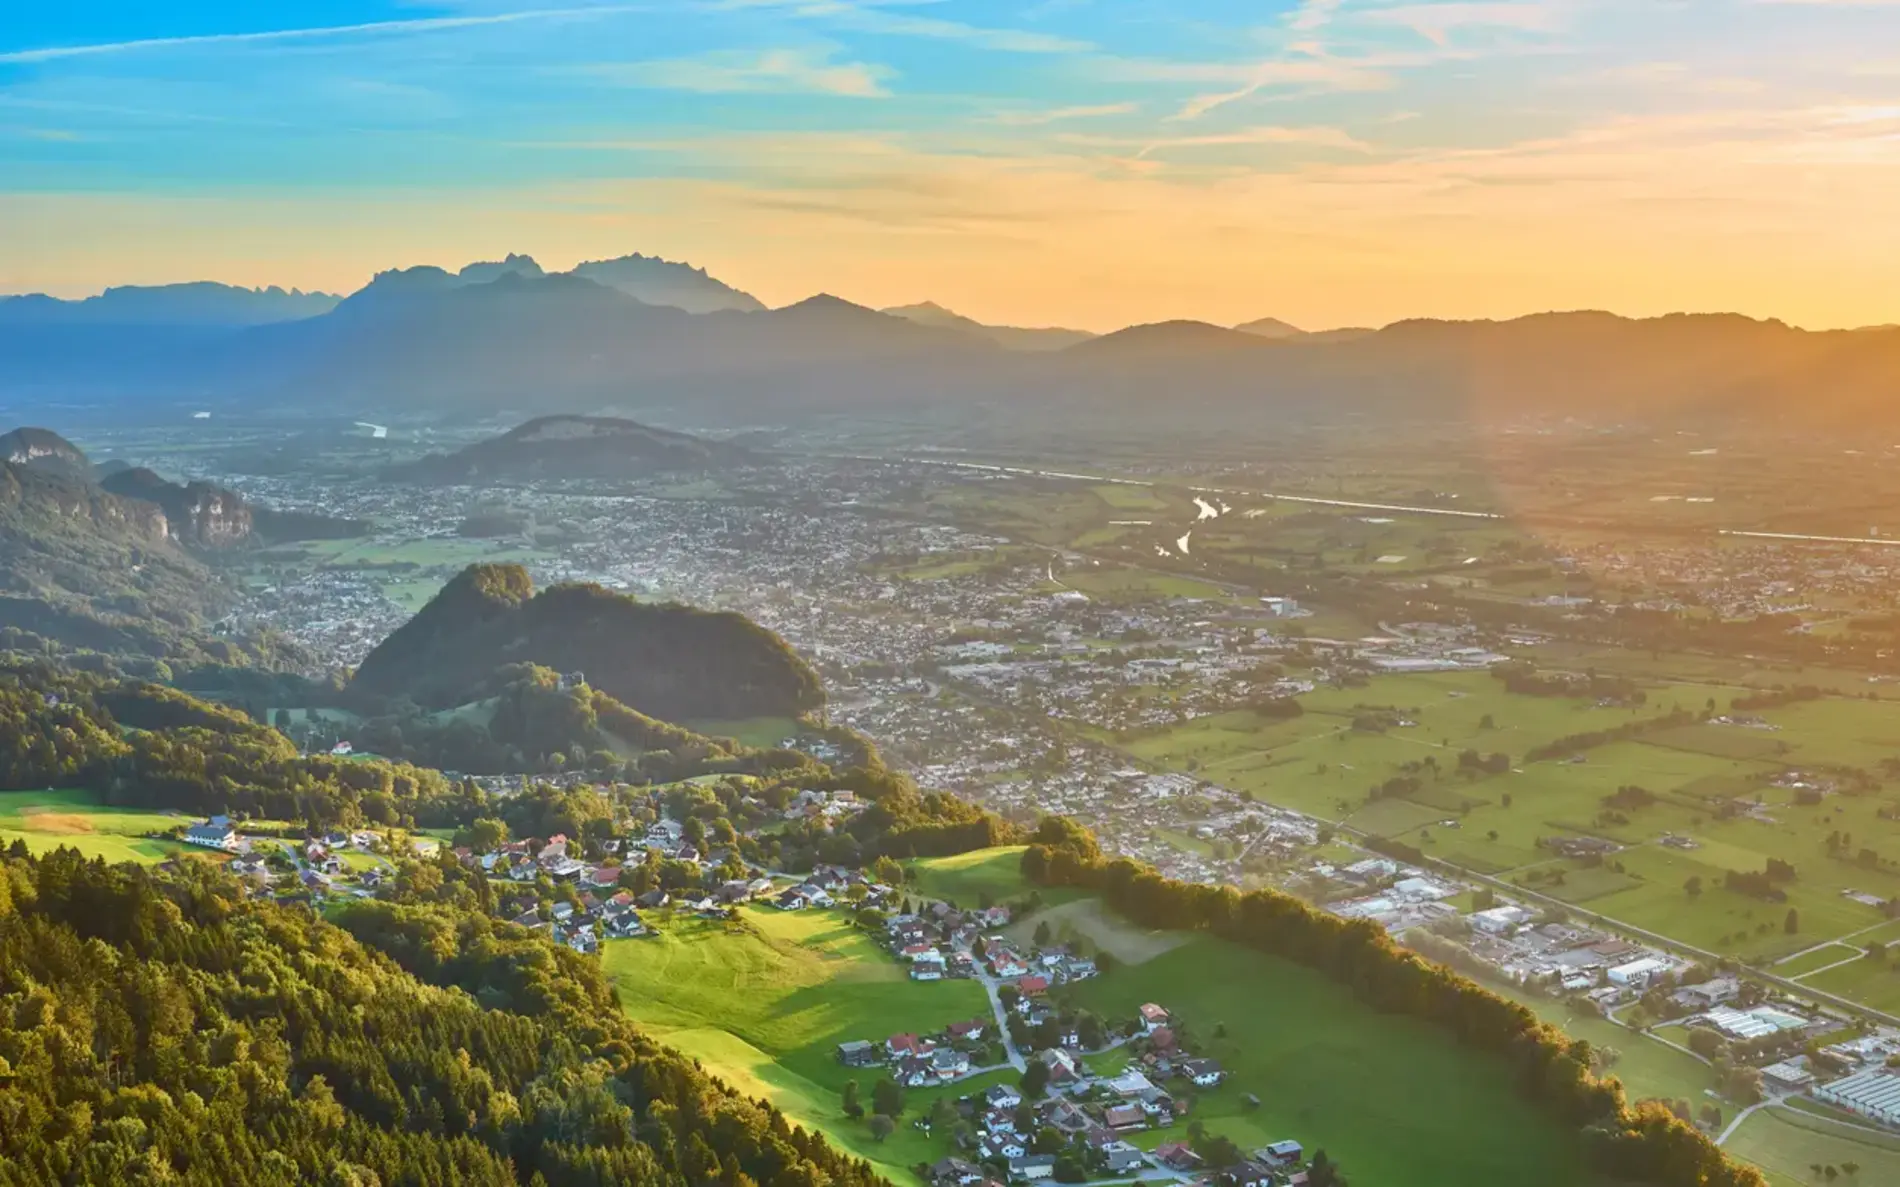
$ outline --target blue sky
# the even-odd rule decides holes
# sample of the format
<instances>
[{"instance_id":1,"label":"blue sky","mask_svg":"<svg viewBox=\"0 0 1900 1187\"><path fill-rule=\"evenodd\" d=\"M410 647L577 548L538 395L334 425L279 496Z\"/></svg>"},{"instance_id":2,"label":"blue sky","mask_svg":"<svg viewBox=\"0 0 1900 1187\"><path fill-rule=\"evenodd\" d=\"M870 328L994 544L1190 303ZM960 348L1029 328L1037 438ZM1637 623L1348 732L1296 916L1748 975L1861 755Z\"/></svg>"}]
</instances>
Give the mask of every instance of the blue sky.
<instances>
[{"instance_id":1,"label":"blue sky","mask_svg":"<svg viewBox=\"0 0 1900 1187\"><path fill-rule=\"evenodd\" d=\"M1886 0L944 0L324 2L66 3L10 6L0 37L0 289L89 293L109 283L201 278L351 289L381 267L532 251L552 266L638 250L691 259L775 302L826 289L872 304L934 297L983 317L1103 326L1170 315L1233 320L1270 313L1318 325L1417 315L1490 316L1588 304L1639 313L1722 307L1823 325L1899 319L1900 232L1885 211L1900 190L1900 4Z\"/></svg>"}]
</instances>

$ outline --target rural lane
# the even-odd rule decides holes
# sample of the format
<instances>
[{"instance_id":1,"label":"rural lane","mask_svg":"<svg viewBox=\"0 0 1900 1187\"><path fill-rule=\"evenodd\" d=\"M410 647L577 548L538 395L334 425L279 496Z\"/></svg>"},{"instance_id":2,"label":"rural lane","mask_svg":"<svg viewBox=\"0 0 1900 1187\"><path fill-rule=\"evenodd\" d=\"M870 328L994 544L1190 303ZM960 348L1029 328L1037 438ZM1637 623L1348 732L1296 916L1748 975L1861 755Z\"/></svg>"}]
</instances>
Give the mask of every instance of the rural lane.
<instances>
[{"instance_id":1,"label":"rural lane","mask_svg":"<svg viewBox=\"0 0 1900 1187\"><path fill-rule=\"evenodd\" d=\"M1027 1061L1014 1042L1007 1024L1007 1013L1000 997L1000 984L994 976L983 974L979 978L987 993L995 1020L1010 1066L1020 1073L1027 1071Z\"/></svg>"}]
</instances>

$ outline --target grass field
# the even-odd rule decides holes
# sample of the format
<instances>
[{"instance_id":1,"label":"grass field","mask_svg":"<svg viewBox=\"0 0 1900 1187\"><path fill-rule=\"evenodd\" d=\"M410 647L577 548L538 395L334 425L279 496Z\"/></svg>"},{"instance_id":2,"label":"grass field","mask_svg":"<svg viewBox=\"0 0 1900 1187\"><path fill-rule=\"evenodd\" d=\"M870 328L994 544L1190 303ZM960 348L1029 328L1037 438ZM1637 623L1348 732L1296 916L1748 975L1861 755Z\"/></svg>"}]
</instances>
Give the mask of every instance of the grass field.
<instances>
[{"instance_id":1,"label":"grass field","mask_svg":"<svg viewBox=\"0 0 1900 1187\"><path fill-rule=\"evenodd\" d=\"M916 982L870 939L826 913L747 908L740 926L684 918L663 926L655 937L610 942L603 947L603 964L627 1012L650 1032L701 1060L709 1072L745 1090L765 1095L799 1123L821 1128L843 1147L872 1161L896 1182L913 1182L908 1165L942 1157L948 1147L907 1124L942 1093L961 1095L993 1081L979 1077L952 1088L908 1091L906 1117L885 1144L874 1142L865 1124L844 1118L839 1104L845 1080L857 1078L868 1103L870 1086L882 1073L876 1069L846 1069L835 1060L835 1045L852 1038L879 1041L900 1032L930 1033L958 1020L991 1016L986 994L974 981Z\"/></svg>"},{"instance_id":2,"label":"grass field","mask_svg":"<svg viewBox=\"0 0 1900 1187\"><path fill-rule=\"evenodd\" d=\"M914 859L906 864L911 886L918 894L971 907L977 906L986 895L993 904L1021 897L1034 889L1021 874L1020 865L1023 846L979 850L949 857ZM1051 892L1044 891L1045 900L1051 897Z\"/></svg>"},{"instance_id":3,"label":"grass field","mask_svg":"<svg viewBox=\"0 0 1900 1187\"><path fill-rule=\"evenodd\" d=\"M1723 710L1742 688L1741 675L1702 666L1691 680L1649 677L1639 707L1512 693L1488 672L1387 674L1361 687L1323 687L1301 697L1302 717L1276 720L1239 710L1105 740L1148 766L1188 772L1275 804L1416 845L1429 855L1748 962L1769 961L1879 925L1882 915L1851 895L1900 896L1900 825L1891 794L1836 794L1804 806L1775 777L1829 763L1876 771L1881 760L1900 757L1900 702L1837 698L1765 710L1770 729L1711 724L1675 726L1583 750L1578 761L1524 761L1527 751L1562 738L1637 722L1674 710ZM1799 872L1784 904L1769 904L1722 888L1729 872L1760 871L1771 856L1794 862ZM1900 986L1868 970L1845 968L1816 975L1815 984L1885 1009L1900 1005ZM1539 840L1564 833L1600 836L1629 847L1599 868L1553 859ZM1466 749L1510 756L1513 771L1471 778L1456 769ZM1654 795L1650 806L1611 813L1604 798L1630 784ZM1369 797L1370 789L1410 769L1421 785L1406 796ZM1760 800L1760 814L1724 816L1720 808L1733 799ZM1699 847L1685 852L1654 843L1670 832L1694 838ZM1380 731L1353 727L1375 712L1398 722ZM1797 932L1782 927L1789 907L1799 915ZM1825 846L1833 833L1845 838L1836 857ZM1684 893L1690 878L1702 879L1703 895ZM1828 962L1817 959L1793 970L1809 973Z\"/></svg>"},{"instance_id":4,"label":"grass field","mask_svg":"<svg viewBox=\"0 0 1900 1187\"><path fill-rule=\"evenodd\" d=\"M1316 972L1202 935L1151 960L1078 985L1073 1000L1108 1017L1129 1017L1143 1001L1156 1001L1176 1013L1200 1046L1230 1072L1226 1085L1198 1096L1192 1116L1248 1149L1286 1137L1327 1151L1355 1181L1434 1187L1483 1183L1497 1187L1556 1187L1587 1182L1571 1134L1523 1102L1503 1066L1419 1022L1372 1013ZM1179 1138L1185 1127L1138 1135L1144 1147ZM1260 1109L1247 1110L1240 1097L1250 1091L1261 1099ZM1226 1039L1211 1038L1217 1023L1226 1025Z\"/></svg>"},{"instance_id":5,"label":"grass field","mask_svg":"<svg viewBox=\"0 0 1900 1187\"><path fill-rule=\"evenodd\" d=\"M1852 1161L1860 1168L1856 1176L1832 1180L1838 1184L1882 1185L1900 1183L1900 1140L1833 1123L1788 1107L1759 1110L1740 1126L1723 1147L1727 1153L1762 1167L1777 1185L1829 1183L1825 1176L1817 1179L1809 1168L1814 1164L1837 1166Z\"/></svg>"},{"instance_id":6,"label":"grass field","mask_svg":"<svg viewBox=\"0 0 1900 1187\"><path fill-rule=\"evenodd\" d=\"M117 808L101 805L90 792L75 790L50 790L34 792L0 792L0 845L21 838L33 852L45 852L63 846L72 847L88 857L99 857L112 862L127 861L155 863L188 848L175 842L149 839L143 834L167 830L183 822L179 816L149 810Z\"/></svg>"}]
</instances>

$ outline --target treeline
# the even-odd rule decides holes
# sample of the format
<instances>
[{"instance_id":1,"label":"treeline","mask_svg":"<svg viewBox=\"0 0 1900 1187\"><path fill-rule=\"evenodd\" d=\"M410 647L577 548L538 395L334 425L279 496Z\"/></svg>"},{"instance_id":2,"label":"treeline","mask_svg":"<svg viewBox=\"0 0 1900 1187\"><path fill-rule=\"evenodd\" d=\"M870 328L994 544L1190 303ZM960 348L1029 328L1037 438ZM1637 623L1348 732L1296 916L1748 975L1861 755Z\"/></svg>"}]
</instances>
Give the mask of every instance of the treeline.
<instances>
[{"instance_id":1,"label":"treeline","mask_svg":"<svg viewBox=\"0 0 1900 1187\"><path fill-rule=\"evenodd\" d=\"M19 845L0 862L0 1184L321 1184L333 1187L606 1187L871 1187L882 1182L866 1163L846 1156L764 1103L743 1099L632 1027L596 966L526 931L439 903L351 905L335 927L301 911L244 899L235 881L192 859L168 873L85 860L69 849L33 859Z\"/></svg>"},{"instance_id":2,"label":"treeline","mask_svg":"<svg viewBox=\"0 0 1900 1187\"><path fill-rule=\"evenodd\" d=\"M1533 1012L1442 966L1399 948L1377 924L1330 915L1280 892L1179 882L1128 859L1105 860L1091 834L1073 821L1050 818L1039 827L1022 859L1024 875L1042 884L1082 886L1099 894L1116 910L1145 927L1202 931L1319 970L1379 1012L1409 1015L1446 1030L1460 1043L1496 1054L1515 1075L1520 1091L1555 1119L1578 1130L1592 1167L1607 1178L1662 1187L1766 1187L1758 1171L1729 1162L1709 1139L1656 1102L1629 1105L1619 1081L1594 1074L1590 1046L1540 1021Z\"/></svg>"},{"instance_id":3,"label":"treeline","mask_svg":"<svg viewBox=\"0 0 1900 1187\"><path fill-rule=\"evenodd\" d=\"M1638 737L1646 733L1689 725L1701 720L1701 716L1691 710L1675 710L1669 713L1632 721L1610 728L1568 735L1531 748L1525 753L1525 761L1532 762L1568 756L1601 746Z\"/></svg>"},{"instance_id":4,"label":"treeline","mask_svg":"<svg viewBox=\"0 0 1900 1187\"><path fill-rule=\"evenodd\" d=\"M1491 669L1493 675L1502 682L1508 691L1522 695L1571 698L1583 697L1614 700L1632 705L1646 702L1646 694L1631 678L1593 672L1577 673L1540 671L1526 663L1500 664Z\"/></svg>"},{"instance_id":5,"label":"treeline","mask_svg":"<svg viewBox=\"0 0 1900 1187\"><path fill-rule=\"evenodd\" d=\"M1813 685L1799 685L1788 688L1771 690L1735 697L1729 702L1733 711L1750 712L1776 708L1807 701L1820 699L1826 695L1825 691Z\"/></svg>"},{"instance_id":6,"label":"treeline","mask_svg":"<svg viewBox=\"0 0 1900 1187\"><path fill-rule=\"evenodd\" d=\"M238 713L157 685L103 679L46 664L0 665L0 789L78 788L92 791L108 804L301 821L319 829L365 823L447 826L472 817L485 807L485 795L471 785L450 781L436 771L399 764L303 755L281 734Z\"/></svg>"}]
</instances>

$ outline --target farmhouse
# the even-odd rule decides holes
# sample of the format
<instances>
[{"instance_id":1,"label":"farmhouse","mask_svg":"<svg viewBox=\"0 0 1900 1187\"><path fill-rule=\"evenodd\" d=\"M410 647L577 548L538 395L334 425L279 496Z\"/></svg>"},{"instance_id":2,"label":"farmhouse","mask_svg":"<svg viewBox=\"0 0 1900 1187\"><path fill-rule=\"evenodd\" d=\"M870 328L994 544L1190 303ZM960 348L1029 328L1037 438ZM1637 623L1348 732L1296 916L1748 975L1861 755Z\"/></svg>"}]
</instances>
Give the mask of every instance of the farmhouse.
<instances>
[{"instance_id":1,"label":"farmhouse","mask_svg":"<svg viewBox=\"0 0 1900 1187\"><path fill-rule=\"evenodd\" d=\"M1189 1059L1182 1064L1182 1072L1198 1087L1215 1087L1223 1080L1224 1073L1218 1062L1211 1059Z\"/></svg>"},{"instance_id":2,"label":"farmhouse","mask_svg":"<svg viewBox=\"0 0 1900 1187\"><path fill-rule=\"evenodd\" d=\"M228 817L220 815L211 817L202 824L193 825L185 831L183 838L186 843L203 847L225 850L234 850L238 844L237 834Z\"/></svg>"},{"instance_id":3,"label":"farmhouse","mask_svg":"<svg viewBox=\"0 0 1900 1187\"><path fill-rule=\"evenodd\" d=\"M1303 1156L1303 1148L1299 1142L1290 1140L1278 1140L1255 1152L1256 1158L1275 1166L1284 1166L1300 1161Z\"/></svg>"},{"instance_id":4,"label":"farmhouse","mask_svg":"<svg viewBox=\"0 0 1900 1187\"><path fill-rule=\"evenodd\" d=\"M1152 1033L1155 1028L1166 1025L1169 1020L1169 1012L1155 1003L1145 1003L1138 1008L1144 1030Z\"/></svg>"},{"instance_id":5,"label":"farmhouse","mask_svg":"<svg viewBox=\"0 0 1900 1187\"><path fill-rule=\"evenodd\" d=\"M1050 1179L1054 1175L1056 1159L1051 1155L1029 1155L1010 1159L1009 1170L1011 1178L1032 1182Z\"/></svg>"},{"instance_id":6,"label":"farmhouse","mask_svg":"<svg viewBox=\"0 0 1900 1187\"><path fill-rule=\"evenodd\" d=\"M959 1158L948 1157L930 1167L930 1180L934 1187L965 1187L982 1182L986 1176L980 1166Z\"/></svg>"}]
</instances>

